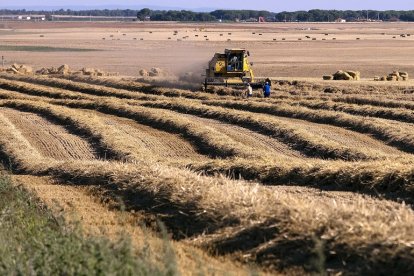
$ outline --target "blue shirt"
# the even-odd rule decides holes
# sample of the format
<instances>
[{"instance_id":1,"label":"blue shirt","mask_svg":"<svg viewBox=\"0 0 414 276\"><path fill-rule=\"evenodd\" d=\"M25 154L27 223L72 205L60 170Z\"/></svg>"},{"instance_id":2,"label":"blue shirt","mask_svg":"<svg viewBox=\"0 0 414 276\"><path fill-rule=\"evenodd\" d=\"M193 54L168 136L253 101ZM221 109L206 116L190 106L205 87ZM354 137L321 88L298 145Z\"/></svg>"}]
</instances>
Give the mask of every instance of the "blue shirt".
<instances>
[{"instance_id":1,"label":"blue shirt","mask_svg":"<svg viewBox=\"0 0 414 276\"><path fill-rule=\"evenodd\" d=\"M270 94L271 87L269 86L271 85L266 84L263 89L264 93L266 94Z\"/></svg>"}]
</instances>

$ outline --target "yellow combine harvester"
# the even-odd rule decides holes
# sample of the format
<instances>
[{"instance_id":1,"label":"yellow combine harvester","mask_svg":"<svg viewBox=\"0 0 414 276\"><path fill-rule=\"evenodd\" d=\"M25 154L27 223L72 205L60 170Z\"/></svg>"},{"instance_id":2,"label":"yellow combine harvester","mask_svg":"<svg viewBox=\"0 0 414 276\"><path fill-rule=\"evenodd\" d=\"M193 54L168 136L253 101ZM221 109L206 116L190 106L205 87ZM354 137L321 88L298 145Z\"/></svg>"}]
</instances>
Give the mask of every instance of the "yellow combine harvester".
<instances>
[{"instance_id":1,"label":"yellow combine harvester","mask_svg":"<svg viewBox=\"0 0 414 276\"><path fill-rule=\"evenodd\" d=\"M209 85L214 86L242 86L250 83L254 87L259 87L264 83L264 79L255 79L251 63L249 63L248 58L250 55L249 51L242 49L226 49L224 53L216 53L209 63L209 67L206 70L206 76L204 84L206 90Z\"/></svg>"}]
</instances>

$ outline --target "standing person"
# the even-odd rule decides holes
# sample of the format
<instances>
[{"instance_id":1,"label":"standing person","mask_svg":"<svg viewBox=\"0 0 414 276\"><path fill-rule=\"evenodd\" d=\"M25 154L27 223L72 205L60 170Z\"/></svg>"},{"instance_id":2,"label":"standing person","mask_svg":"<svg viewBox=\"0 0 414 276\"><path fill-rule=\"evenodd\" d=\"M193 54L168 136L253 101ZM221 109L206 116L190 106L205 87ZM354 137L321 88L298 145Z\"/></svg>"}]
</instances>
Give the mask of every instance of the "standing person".
<instances>
[{"instance_id":1,"label":"standing person","mask_svg":"<svg viewBox=\"0 0 414 276\"><path fill-rule=\"evenodd\" d=\"M247 92L246 90L247 94L248 99L249 98L253 96L253 90L250 84L251 83L247 83Z\"/></svg>"},{"instance_id":2,"label":"standing person","mask_svg":"<svg viewBox=\"0 0 414 276\"><path fill-rule=\"evenodd\" d=\"M271 87L269 83L270 82L266 82L264 86L263 87L264 96L265 98L269 98L270 96L271 91Z\"/></svg>"},{"instance_id":3,"label":"standing person","mask_svg":"<svg viewBox=\"0 0 414 276\"><path fill-rule=\"evenodd\" d=\"M233 56L230 61L230 63L233 67L234 72L235 71L239 70L238 67L238 58L237 56Z\"/></svg>"}]
</instances>

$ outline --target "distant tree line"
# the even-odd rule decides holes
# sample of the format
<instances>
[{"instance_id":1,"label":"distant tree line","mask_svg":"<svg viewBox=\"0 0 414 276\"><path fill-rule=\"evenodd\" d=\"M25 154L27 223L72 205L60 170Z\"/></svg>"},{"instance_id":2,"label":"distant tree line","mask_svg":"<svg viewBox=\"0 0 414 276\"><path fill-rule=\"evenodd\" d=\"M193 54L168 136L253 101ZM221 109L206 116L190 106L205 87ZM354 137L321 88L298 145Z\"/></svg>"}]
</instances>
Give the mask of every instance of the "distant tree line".
<instances>
[{"instance_id":1,"label":"distant tree line","mask_svg":"<svg viewBox=\"0 0 414 276\"><path fill-rule=\"evenodd\" d=\"M21 10L4 10L0 10L0 15L10 15L43 14L50 18L50 15L96 16L124 16L135 17L140 20L144 20L149 17L154 21L215 21L220 20L225 21L248 20L253 18L264 17L267 21L284 22L320 22L333 21L340 18L350 21L364 20L368 17L370 20L397 21L414 21L414 10L406 11L396 11L392 10L386 11L367 10L355 11L325 10L320 10L316 9L307 11L283 12L276 13L267 11L243 10L216 10L212 12L195 12L183 10L179 11L175 10L164 11L147 9L137 10L128 9L120 10L110 10L106 9L100 10L83 10L79 11L67 9L63 9L52 11L32 11L23 9Z\"/></svg>"}]
</instances>

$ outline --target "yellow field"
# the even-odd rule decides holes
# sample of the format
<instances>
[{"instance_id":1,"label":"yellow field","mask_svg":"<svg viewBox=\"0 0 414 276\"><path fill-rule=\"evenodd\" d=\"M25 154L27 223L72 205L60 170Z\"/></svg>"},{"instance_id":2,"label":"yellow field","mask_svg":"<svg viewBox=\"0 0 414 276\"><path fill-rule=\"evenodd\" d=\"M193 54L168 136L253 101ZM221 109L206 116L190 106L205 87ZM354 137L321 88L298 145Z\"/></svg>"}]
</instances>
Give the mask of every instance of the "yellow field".
<instances>
[{"instance_id":1,"label":"yellow field","mask_svg":"<svg viewBox=\"0 0 414 276\"><path fill-rule=\"evenodd\" d=\"M267 101L261 98L245 99L231 95L231 90L222 91L221 95L153 86L133 81L110 78L88 78L71 76L63 78L1 74L0 79L0 148L18 180L37 193L39 197L52 206L59 206L81 220L91 234L102 233L109 236L125 231L133 235L134 245L143 245L142 228L136 226L136 220L156 231L156 220L163 220L171 236L182 274L192 274L201 261L204 273L250 273L252 264L260 272L298 274L323 271L354 273L396 271L407 274L413 267L414 214L409 204L413 199L412 173L414 144L413 121L413 100L406 87L395 86L391 95L387 86L351 85L342 82L327 84L337 90L346 85L352 90L347 92L326 93L323 84L304 82L275 82L273 98ZM119 207L120 200L126 213L106 210L109 206ZM150 238L153 248L161 248L156 238ZM116 216L125 217L120 222Z\"/></svg>"},{"instance_id":2,"label":"yellow field","mask_svg":"<svg viewBox=\"0 0 414 276\"><path fill-rule=\"evenodd\" d=\"M137 251L150 249L154 262L164 263L165 243L159 220L166 226L180 274L232 275L271 274L408 274L414 270L414 169L414 82L373 82L374 75L383 76L397 69L414 75L414 36L399 37L412 31L412 23L333 24L213 24L139 23L78 23L48 22L30 23L0 22L0 53L6 57L6 65L15 62L39 68L67 64L72 68L92 67L119 73L119 77L87 77L73 74L54 76L0 74L0 157L5 167L10 168L14 180L33 192L56 214L63 213L68 221L80 221L87 234L106 236L113 240L126 233ZM272 97L264 100L258 90L254 98L245 99L243 91L227 88L214 88L206 92L200 92L199 76L215 52L232 47L243 47L250 50L256 75L272 77ZM322 81L322 75L330 74L340 69L359 70L362 74L362 81ZM158 67L168 72L167 76L159 78L138 78L138 70ZM194 83L177 78L187 72L194 72Z\"/></svg>"},{"instance_id":3,"label":"yellow field","mask_svg":"<svg viewBox=\"0 0 414 276\"><path fill-rule=\"evenodd\" d=\"M201 74L216 51L221 52L226 48L237 47L247 48L250 52L256 74L260 76L277 77L309 77L321 79L323 75L331 74L340 69L361 71L362 78L373 79L374 76L383 76L395 70L408 71L409 75L414 75L414 36L412 23L348 23L344 24L326 23L285 23L247 24L228 24L146 23L138 22L128 23L24 22L0 22L0 40L3 46L10 46L7 51L0 50L9 63L17 62L31 65L37 68L67 64L77 69L81 67L94 67L127 75L136 76L141 68L160 67L178 76L189 71ZM62 47L74 49L88 49L97 50L91 52L39 50L39 46ZM36 47L22 52L22 46ZM412 34L403 38L400 34Z\"/></svg>"}]
</instances>

